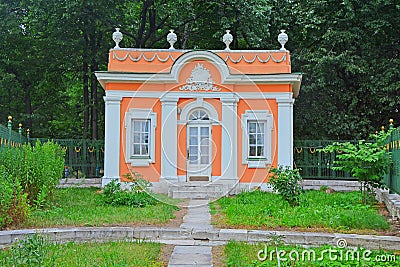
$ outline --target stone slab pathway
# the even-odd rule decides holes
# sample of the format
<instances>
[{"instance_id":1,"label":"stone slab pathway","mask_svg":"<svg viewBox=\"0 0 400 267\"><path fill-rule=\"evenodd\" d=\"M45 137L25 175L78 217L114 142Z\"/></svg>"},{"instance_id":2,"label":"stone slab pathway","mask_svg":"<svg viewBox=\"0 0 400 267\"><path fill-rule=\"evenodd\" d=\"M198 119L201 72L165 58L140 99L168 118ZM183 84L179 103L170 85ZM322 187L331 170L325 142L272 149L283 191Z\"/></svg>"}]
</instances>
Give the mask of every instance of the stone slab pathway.
<instances>
[{"instance_id":1,"label":"stone slab pathway","mask_svg":"<svg viewBox=\"0 0 400 267\"><path fill-rule=\"evenodd\" d=\"M175 246L167 267L190 267L194 266L205 267L212 267L212 246L190 245L186 246L178 245L180 246ZM209 208L208 204L210 200L196 199L190 199L189 205L187 213L183 218L183 222L180 227L183 229L192 231L205 230L212 230L211 221L211 217Z\"/></svg>"}]
</instances>

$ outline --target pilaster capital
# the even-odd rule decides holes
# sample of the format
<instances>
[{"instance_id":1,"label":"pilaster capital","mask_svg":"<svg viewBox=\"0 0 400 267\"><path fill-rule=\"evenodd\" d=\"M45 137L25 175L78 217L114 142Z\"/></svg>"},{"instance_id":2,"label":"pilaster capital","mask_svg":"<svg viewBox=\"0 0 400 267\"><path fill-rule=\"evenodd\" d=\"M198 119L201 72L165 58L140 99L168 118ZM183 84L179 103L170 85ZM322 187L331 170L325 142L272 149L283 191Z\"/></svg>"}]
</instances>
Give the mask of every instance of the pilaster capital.
<instances>
[{"instance_id":1,"label":"pilaster capital","mask_svg":"<svg viewBox=\"0 0 400 267\"><path fill-rule=\"evenodd\" d=\"M236 97L221 97L220 100L223 105L233 105L238 104L236 103L240 100Z\"/></svg>"},{"instance_id":2,"label":"pilaster capital","mask_svg":"<svg viewBox=\"0 0 400 267\"><path fill-rule=\"evenodd\" d=\"M177 105L177 103L179 99L179 97L167 96L163 96L165 97L161 97L160 100L163 106L164 105Z\"/></svg>"},{"instance_id":3,"label":"pilaster capital","mask_svg":"<svg viewBox=\"0 0 400 267\"><path fill-rule=\"evenodd\" d=\"M295 99L293 98L277 98L276 101L278 104L278 106L292 106L294 103Z\"/></svg>"},{"instance_id":4,"label":"pilaster capital","mask_svg":"<svg viewBox=\"0 0 400 267\"><path fill-rule=\"evenodd\" d=\"M119 104L121 102L122 98L122 96L107 96L107 95L103 97L104 100L106 104L109 103L110 103L114 102Z\"/></svg>"}]
</instances>

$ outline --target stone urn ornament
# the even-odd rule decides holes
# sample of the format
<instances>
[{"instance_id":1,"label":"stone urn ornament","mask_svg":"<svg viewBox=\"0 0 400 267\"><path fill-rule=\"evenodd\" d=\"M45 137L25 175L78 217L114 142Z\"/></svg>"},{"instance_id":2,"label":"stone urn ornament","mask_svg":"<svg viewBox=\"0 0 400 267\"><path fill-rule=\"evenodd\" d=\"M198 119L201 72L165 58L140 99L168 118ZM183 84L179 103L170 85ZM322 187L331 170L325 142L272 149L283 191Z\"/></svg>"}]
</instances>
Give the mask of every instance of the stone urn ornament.
<instances>
[{"instance_id":1,"label":"stone urn ornament","mask_svg":"<svg viewBox=\"0 0 400 267\"><path fill-rule=\"evenodd\" d=\"M120 31L120 28L115 28L116 31L112 34L112 37L113 39L116 44L114 48L114 49L118 49L120 48L119 44L122 40L123 39L123 35Z\"/></svg>"},{"instance_id":2,"label":"stone urn ornament","mask_svg":"<svg viewBox=\"0 0 400 267\"><path fill-rule=\"evenodd\" d=\"M281 32L278 36L278 42L281 44L282 48L281 46L280 50L285 51L286 51L285 47L283 46L287 43L288 39L288 35L285 32L285 30L281 30Z\"/></svg>"},{"instance_id":3,"label":"stone urn ornament","mask_svg":"<svg viewBox=\"0 0 400 267\"><path fill-rule=\"evenodd\" d=\"M177 35L173 32L175 31L171 29L167 36L167 40L170 45L170 48L168 49L175 49L174 46L174 45L177 41Z\"/></svg>"},{"instance_id":4,"label":"stone urn ornament","mask_svg":"<svg viewBox=\"0 0 400 267\"><path fill-rule=\"evenodd\" d=\"M230 30L226 30L226 32L223 36L223 37L222 41L224 42L226 46L225 50L230 50L229 46L233 40L233 37L231 33L230 35Z\"/></svg>"}]
</instances>

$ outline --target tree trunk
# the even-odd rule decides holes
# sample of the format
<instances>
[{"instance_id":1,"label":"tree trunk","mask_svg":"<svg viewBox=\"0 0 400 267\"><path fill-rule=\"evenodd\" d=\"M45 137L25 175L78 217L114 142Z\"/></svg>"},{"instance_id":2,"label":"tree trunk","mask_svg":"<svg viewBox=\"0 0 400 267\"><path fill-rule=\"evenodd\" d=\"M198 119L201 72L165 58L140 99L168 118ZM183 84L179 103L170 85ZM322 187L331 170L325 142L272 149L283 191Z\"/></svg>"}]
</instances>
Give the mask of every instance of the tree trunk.
<instances>
[{"instance_id":1,"label":"tree trunk","mask_svg":"<svg viewBox=\"0 0 400 267\"><path fill-rule=\"evenodd\" d=\"M86 33L84 35L85 45L83 57L83 67L82 71L83 75L83 97L84 111L83 134L83 138L87 138L88 137L89 127L89 75L88 56L89 58L88 51L88 37Z\"/></svg>"},{"instance_id":2,"label":"tree trunk","mask_svg":"<svg viewBox=\"0 0 400 267\"><path fill-rule=\"evenodd\" d=\"M31 100L30 89L29 88L25 88L26 91L25 96L25 114L27 115L26 128L32 129L32 105Z\"/></svg>"}]
</instances>

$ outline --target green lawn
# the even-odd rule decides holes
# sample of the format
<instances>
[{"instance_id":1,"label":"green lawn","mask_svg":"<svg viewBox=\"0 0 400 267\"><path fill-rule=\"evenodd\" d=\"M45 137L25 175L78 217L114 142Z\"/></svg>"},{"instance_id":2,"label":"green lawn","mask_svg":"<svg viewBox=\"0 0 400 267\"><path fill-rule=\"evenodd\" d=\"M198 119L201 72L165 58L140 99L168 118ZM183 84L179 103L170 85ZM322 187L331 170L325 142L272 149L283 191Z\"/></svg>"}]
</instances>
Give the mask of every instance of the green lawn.
<instances>
[{"instance_id":1,"label":"green lawn","mask_svg":"<svg viewBox=\"0 0 400 267\"><path fill-rule=\"evenodd\" d=\"M221 227L252 228L278 229L283 228L299 228L309 230L338 231L343 231L354 232L366 230L386 230L390 228L388 223L383 216L377 214L376 207L370 206L365 206L360 204L361 197L359 192L341 193L328 194L323 191L307 191L303 194L300 206L292 207L277 194L258 191L247 193L242 193L234 197L230 197L222 198L211 204L211 209L214 216L214 223Z\"/></svg>"},{"instance_id":2,"label":"green lawn","mask_svg":"<svg viewBox=\"0 0 400 267\"><path fill-rule=\"evenodd\" d=\"M142 208L137 208L125 206L116 206L106 205L102 203L101 198L102 197L97 188L68 188L66 189L57 189L54 198L54 204L49 208L42 210L34 211L28 221L20 227L33 227L37 228L50 227L77 226L108 226L112 225L157 224L166 224L170 219L175 218L174 213L178 209L175 205L166 204L162 201L155 205ZM169 203L176 200L167 199ZM178 204L178 202L173 203Z\"/></svg>"},{"instance_id":3,"label":"green lawn","mask_svg":"<svg viewBox=\"0 0 400 267\"><path fill-rule=\"evenodd\" d=\"M73 243L69 243L56 245L47 243L43 245L35 246L33 250L31 246L26 246L18 251L6 250L0 250L0 266L50 266L69 267L94 266L98 267L123 266L164 266L161 259L161 250L163 245L156 243L138 243L118 242L96 243ZM34 252L41 256L40 257L32 256Z\"/></svg>"},{"instance_id":4,"label":"green lawn","mask_svg":"<svg viewBox=\"0 0 400 267\"><path fill-rule=\"evenodd\" d=\"M280 262L282 267L291 266L313 266L318 267L343 266L399 266L400 259L399 255L392 252L384 251L380 250L368 251L360 249L356 250L347 249L341 249L331 246L326 246L315 248L305 248L293 246L278 246L278 251L281 258ZM244 243L230 242L224 248L224 258L223 262L227 262L225 266L232 267L256 267L267 266L274 267L278 266L276 254L276 247L270 244L262 244L252 245Z\"/></svg>"}]
</instances>

